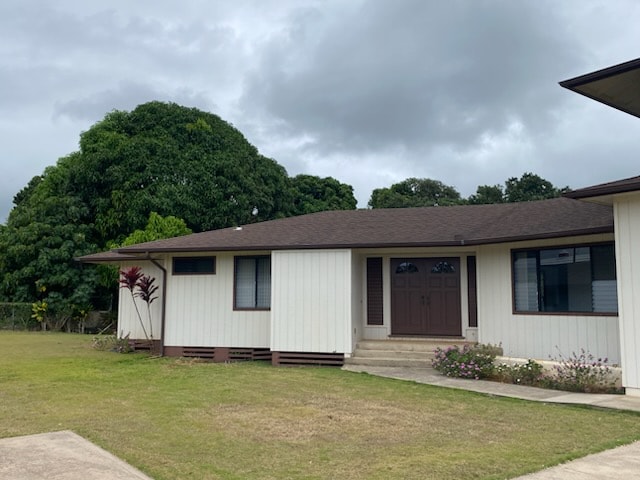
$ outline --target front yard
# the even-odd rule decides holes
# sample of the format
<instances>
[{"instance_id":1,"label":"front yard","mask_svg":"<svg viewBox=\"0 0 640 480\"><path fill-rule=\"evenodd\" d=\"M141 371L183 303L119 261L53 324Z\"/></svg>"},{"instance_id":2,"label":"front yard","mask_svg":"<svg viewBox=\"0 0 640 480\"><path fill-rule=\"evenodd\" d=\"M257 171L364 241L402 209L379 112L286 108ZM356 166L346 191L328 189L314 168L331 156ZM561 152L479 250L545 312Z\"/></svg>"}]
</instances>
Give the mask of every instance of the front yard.
<instances>
[{"instance_id":1,"label":"front yard","mask_svg":"<svg viewBox=\"0 0 640 480\"><path fill-rule=\"evenodd\" d=\"M67 429L75 431L159 480L193 479L411 479L508 478L601 450L640 439L640 415L623 412L525 402L323 368L276 368L259 362L227 365L96 351L90 348L90 335L0 332L0 438Z\"/></svg>"}]
</instances>

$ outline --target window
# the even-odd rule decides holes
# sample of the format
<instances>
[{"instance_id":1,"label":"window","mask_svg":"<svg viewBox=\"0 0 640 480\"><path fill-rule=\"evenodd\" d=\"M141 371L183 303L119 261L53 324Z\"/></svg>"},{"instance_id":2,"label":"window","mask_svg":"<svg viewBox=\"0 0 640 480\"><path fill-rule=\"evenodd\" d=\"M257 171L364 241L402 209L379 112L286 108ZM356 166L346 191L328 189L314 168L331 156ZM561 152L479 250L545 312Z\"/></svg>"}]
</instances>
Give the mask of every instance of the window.
<instances>
[{"instance_id":1,"label":"window","mask_svg":"<svg viewBox=\"0 0 640 480\"><path fill-rule=\"evenodd\" d=\"M597 245L514 251L512 257L514 288L514 308L516 312L562 312L587 313L591 312L617 314L617 300L614 244L600 244Z\"/></svg>"},{"instance_id":2,"label":"window","mask_svg":"<svg viewBox=\"0 0 640 480\"><path fill-rule=\"evenodd\" d=\"M173 257L173 274L176 275L205 274L215 274L216 261L216 257Z\"/></svg>"},{"instance_id":3,"label":"window","mask_svg":"<svg viewBox=\"0 0 640 480\"><path fill-rule=\"evenodd\" d=\"M235 257L234 309L270 309L271 282L271 262L269 256L260 256L248 257Z\"/></svg>"},{"instance_id":4,"label":"window","mask_svg":"<svg viewBox=\"0 0 640 480\"><path fill-rule=\"evenodd\" d=\"M396 269L396 274L409 273L417 273L419 272L418 267L414 264L410 262L401 262Z\"/></svg>"}]
</instances>

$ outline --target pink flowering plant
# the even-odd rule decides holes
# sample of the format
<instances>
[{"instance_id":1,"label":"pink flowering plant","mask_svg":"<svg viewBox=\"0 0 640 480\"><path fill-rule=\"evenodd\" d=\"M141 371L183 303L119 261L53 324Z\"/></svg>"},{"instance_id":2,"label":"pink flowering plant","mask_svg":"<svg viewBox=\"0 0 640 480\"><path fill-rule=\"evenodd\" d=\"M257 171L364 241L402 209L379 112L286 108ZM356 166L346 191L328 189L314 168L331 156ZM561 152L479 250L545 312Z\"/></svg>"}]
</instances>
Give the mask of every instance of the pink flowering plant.
<instances>
[{"instance_id":1,"label":"pink flowering plant","mask_svg":"<svg viewBox=\"0 0 640 480\"><path fill-rule=\"evenodd\" d=\"M471 346L466 344L462 349L457 345L445 348L436 348L435 355L431 365L444 376L472 379L478 379L490 377L494 368L493 363L497 353L497 348L490 345L479 344Z\"/></svg>"},{"instance_id":2,"label":"pink flowering plant","mask_svg":"<svg viewBox=\"0 0 640 480\"><path fill-rule=\"evenodd\" d=\"M551 359L557 362L553 369L553 373L544 377L542 382L544 387L556 389L579 392L598 393L620 393L613 378L612 371L607 358L597 358L592 354L581 348L579 355L574 352L569 356L565 357L559 352L557 359Z\"/></svg>"}]
</instances>

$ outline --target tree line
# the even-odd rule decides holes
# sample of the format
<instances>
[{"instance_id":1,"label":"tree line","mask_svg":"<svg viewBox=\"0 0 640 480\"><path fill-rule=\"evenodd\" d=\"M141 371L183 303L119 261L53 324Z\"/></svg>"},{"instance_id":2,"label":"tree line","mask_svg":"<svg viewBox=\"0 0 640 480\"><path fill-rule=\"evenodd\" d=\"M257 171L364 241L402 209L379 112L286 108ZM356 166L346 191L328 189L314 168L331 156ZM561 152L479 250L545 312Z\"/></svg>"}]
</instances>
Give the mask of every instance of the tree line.
<instances>
[{"instance_id":1,"label":"tree line","mask_svg":"<svg viewBox=\"0 0 640 480\"><path fill-rule=\"evenodd\" d=\"M557 188L552 183L533 173L524 173L520 178L512 177L505 181L504 188L500 185L483 185L477 187L476 193L465 199L460 194L455 187L446 185L440 181L431 179L410 178L388 187L375 189L372 193L368 204L368 208L395 208L473 204L488 204L518 202L548 199L557 197L570 190L569 187Z\"/></svg>"},{"instance_id":2,"label":"tree line","mask_svg":"<svg viewBox=\"0 0 640 480\"><path fill-rule=\"evenodd\" d=\"M74 258L118 246L220 228L327 210L355 209L357 204L352 187L331 177L324 178L308 175L289 177L285 169L274 160L261 155L237 129L214 114L170 103L150 102L129 111L113 111L80 135L79 150L63 157L32 180L14 196L12 209L5 225L0 225L0 302L33 302L37 318L54 315L58 326L64 319L92 308L107 308L109 298L115 295L116 275L113 269L81 265ZM463 200L454 188L435 180L411 178L388 187L374 190L369 201L369 208L385 208L533 200L559 195L563 190L532 174L525 174L519 179L509 179L504 186L481 186L475 195Z\"/></svg>"}]
</instances>

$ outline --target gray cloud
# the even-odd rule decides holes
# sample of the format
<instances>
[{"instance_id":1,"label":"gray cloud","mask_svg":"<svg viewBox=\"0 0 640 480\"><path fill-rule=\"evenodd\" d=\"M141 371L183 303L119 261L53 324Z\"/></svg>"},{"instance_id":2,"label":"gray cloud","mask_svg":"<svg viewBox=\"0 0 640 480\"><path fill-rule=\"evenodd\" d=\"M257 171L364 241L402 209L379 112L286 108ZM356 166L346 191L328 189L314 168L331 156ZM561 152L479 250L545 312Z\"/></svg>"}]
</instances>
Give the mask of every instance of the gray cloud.
<instances>
[{"instance_id":1,"label":"gray cloud","mask_svg":"<svg viewBox=\"0 0 640 480\"><path fill-rule=\"evenodd\" d=\"M162 92L149 85L132 82L122 82L115 88L96 92L86 97L68 100L63 102L56 102L53 115L55 119L64 116L74 120L87 120L95 122L103 117L105 113L114 110L132 110L139 104L155 100L174 102L186 106L194 106L204 110L213 111L215 107L207 96L201 92L193 92L186 88L179 88L172 92Z\"/></svg>"},{"instance_id":2,"label":"gray cloud","mask_svg":"<svg viewBox=\"0 0 640 480\"><path fill-rule=\"evenodd\" d=\"M291 35L274 39L245 93L244 102L255 108L262 108L275 118L282 119L295 130L303 130L317 139L317 148L322 151L378 149L390 144L424 148L443 142L461 150L475 145L484 133L506 130L513 121L521 122L525 128L546 128L551 109L565 98L558 89L549 89L572 58L573 42L558 38L553 32L559 30L558 19L541 14L545 7L534 3L495 2L490 6L485 2L426 2L417 0L398 2L368 2L349 16L326 18L318 13L294 16L298 24ZM321 28L322 34L306 36L297 32Z\"/></svg>"},{"instance_id":3,"label":"gray cloud","mask_svg":"<svg viewBox=\"0 0 640 480\"><path fill-rule=\"evenodd\" d=\"M130 109L148 100L166 100L211 111L237 126L261 152L283 164L291 174L304 173L335 177L354 186L361 206L365 205L373 188L386 186L410 176L436 178L468 195L480 184L497 184L531 170L558 185L581 186L638 174L634 160L640 122L560 88L557 81L637 57L640 11L633 0L622 0L611 5L595 0L516 2L508 0L401 0L390 2L371 0L248 0L230 2L151 0L98 2L21 0L0 3L0 136L4 157L0 162L0 210L6 212L14 194L43 169L77 148L78 136L112 109Z\"/></svg>"}]
</instances>

